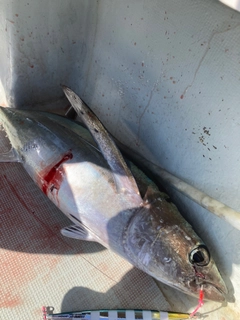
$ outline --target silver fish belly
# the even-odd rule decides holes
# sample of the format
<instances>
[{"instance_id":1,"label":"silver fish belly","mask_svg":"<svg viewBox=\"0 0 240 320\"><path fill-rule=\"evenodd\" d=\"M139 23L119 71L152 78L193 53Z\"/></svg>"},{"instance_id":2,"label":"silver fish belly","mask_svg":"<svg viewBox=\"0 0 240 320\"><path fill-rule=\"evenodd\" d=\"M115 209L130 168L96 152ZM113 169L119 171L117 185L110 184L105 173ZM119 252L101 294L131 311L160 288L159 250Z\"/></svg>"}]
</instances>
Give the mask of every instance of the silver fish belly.
<instances>
[{"instance_id":1,"label":"silver fish belly","mask_svg":"<svg viewBox=\"0 0 240 320\"><path fill-rule=\"evenodd\" d=\"M124 159L105 129L93 113L88 109L77 108L82 104L80 98L68 88L63 88L72 105L82 117L91 132L96 144L85 136L83 127L62 117L45 113L27 111L5 108L0 108L0 120L8 136L14 151L16 161L21 161L25 169L34 181L49 198L74 224L61 230L63 235L83 240L96 241L119 254L136 266L155 278L190 295L198 296L201 285L204 285L205 297L210 300L223 301L227 290L219 272L207 248L189 224L185 221L167 195L159 190L156 185L131 163L127 166Z\"/></svg>"}]
</instances>

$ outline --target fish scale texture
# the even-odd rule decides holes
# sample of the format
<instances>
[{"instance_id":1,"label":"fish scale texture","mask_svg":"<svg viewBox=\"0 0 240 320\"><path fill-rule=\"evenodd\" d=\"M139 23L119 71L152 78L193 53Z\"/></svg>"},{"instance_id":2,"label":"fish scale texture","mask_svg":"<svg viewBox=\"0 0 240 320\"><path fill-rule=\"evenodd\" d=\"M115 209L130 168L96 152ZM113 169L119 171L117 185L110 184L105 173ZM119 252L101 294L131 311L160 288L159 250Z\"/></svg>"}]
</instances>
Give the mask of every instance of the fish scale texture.
<instances>
[{"instance_id":1,"label":"fish scale texture","mask_svg":"<svg viewBox=\"0 0 240 320\"><path fill-rule=\"evenodd\" d=\"M41 319L41 306L54 306L55 312L102 308L138 308L167 310L171 308L153 279L124 260L120 257L96 243L91 243L65 238L60 233L60 229L72 224L50 201L37 187L19 163L0 163L0 277L0 319ZM9 148L8 142L3 131L0 131L0 152L6 152Z\"/></svg>"}]
</instances>

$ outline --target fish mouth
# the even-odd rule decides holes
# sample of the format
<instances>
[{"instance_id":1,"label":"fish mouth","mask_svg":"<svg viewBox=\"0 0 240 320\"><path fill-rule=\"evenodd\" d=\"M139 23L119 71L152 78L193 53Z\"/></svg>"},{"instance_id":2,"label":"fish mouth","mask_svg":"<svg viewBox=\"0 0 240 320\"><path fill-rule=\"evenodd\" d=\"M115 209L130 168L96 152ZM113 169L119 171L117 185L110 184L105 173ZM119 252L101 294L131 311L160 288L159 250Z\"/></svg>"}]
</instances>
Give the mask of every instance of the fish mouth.
<instances>
[{"instance_id":1,"label":"fish mouth","mask_svg":"<svg viewBox=\"0 0 240 320\"><path fill-rule=\"evenodd\" d=\"M228 291L224 283L215 284L208 282L202 282L204 295L205 299L214 301L218 302L222 302L226 301L226 296L228 292Z\"/></svg>"},{"instance_id":2,"label":"fish mouth","mask_svg":"<svg viewBox=\"0 0 240 320\"><path fill-rule=\"evenodd\" d=\"M228 291L223 281L220 281L216 284L211 282L203 281L196 281L196 279L192 280L194 281L189 281L187 286L181 287L174 285L172 286L179 290L189 295L191 295L197 298L199 298L200 290L202 286L203 288L204 300L207 300L219 302L225 302L226 300L226 296L228 293Z\"/></svg>"},{"instance_id":3,"label":"fish mouth","mask_svg":"<svg viewBox=\"0 0 240 320\"><path fill-rule=\"evenodd\" d=\"M172 286L179 290L185 293L186 294L194 296L195 298L199 298L200 291L201 287L201 285L203 286L204 300L208 300L218 302L225 302L226 300L226 296L227 292L219 288L212 284L208 283L203 283L200 285L192 291L191 289L191 291L181 288L180 290L180 288L176 286Z\"/></svg>"}]
</instances>

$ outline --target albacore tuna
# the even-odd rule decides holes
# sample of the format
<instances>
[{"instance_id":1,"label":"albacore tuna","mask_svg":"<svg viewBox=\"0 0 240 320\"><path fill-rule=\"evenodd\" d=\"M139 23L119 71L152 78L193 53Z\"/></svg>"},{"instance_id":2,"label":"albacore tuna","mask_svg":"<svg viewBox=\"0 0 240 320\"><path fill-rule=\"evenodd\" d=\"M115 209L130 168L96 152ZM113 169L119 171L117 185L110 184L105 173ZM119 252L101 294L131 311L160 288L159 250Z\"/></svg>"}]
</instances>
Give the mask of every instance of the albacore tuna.
<instances>
[{"instance_id":1,"label":"albacore tuna","mask_svg":"<svg viewBox=\"0 0 240 320\"><path fill-rule=\"evenodd\" d=\"M74 224L61 230L63 235L83 240L96 241L117 253L145 272L157 279L187 294L198 296L202 284L206 299L222 301L227 290L219 272L207 248L188 223L184 219L166 194L160 191L157 187L146 175L130 162L127 165L123 157L104 127L93 113L84 105L79 97L67 87L63 87L64 92L72 105L82 119L96 141L97 145L85 138L85 130L78 124L62 117L48 113L21 110L6 108L0 108L0 121L8 136L13 149L6 155L0 156L0 161L20 161L33 180L50 199Z\"/></svg>"}]
</instances>

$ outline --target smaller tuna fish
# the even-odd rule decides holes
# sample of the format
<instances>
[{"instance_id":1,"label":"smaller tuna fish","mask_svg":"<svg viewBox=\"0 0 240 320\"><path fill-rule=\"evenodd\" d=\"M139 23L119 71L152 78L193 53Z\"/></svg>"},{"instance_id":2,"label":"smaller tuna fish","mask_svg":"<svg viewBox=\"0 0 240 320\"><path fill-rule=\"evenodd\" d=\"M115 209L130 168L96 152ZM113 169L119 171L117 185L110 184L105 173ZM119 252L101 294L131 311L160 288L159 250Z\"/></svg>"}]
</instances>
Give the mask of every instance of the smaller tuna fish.
<instances>
[{"instance_id":1,"label":"smaller tuna fish","mask_svg":"<svg viewBox=\"0 0 240 320\"><path fill-rule=\"evenodd\" d=\"M144 173L131 163L127 164L106 130L94 114L84 105L79 97L67 87L63 87L64 91L70 102L86 124L97 144L88 138L81 126L69 120L52 114L4 108L0 108L0 120L5 129L13 148L8 157L2 156L2 161L20 161L33 180L48 197L74 224L61 230L63 235L83 240L96 241L109 248L129 261L134 265L155 278L185 293L198 297L200 288L203 284L206 299L222 301L227 290L219 272L206 246L180 214L176 207L165 193L161 192L153 182L146 177Z\"/></svg>"}]
</instances>

